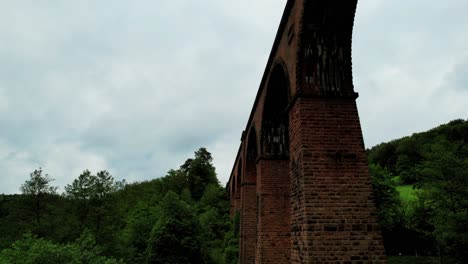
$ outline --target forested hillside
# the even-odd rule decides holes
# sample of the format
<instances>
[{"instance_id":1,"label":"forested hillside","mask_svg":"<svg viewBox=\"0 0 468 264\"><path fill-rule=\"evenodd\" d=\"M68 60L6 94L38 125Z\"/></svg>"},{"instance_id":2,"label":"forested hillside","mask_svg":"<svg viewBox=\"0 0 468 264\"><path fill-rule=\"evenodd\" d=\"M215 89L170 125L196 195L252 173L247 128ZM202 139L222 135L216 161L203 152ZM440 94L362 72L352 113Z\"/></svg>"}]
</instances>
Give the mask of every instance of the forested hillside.
<instances>
[{"instance_id":1,"label":"forested hillside","mask_svg":"<svg viewBox=\"0 0 468 264\"><path fill-rule=\"evenodd\" d=\"M166 176L149 181L128 184L116 181L107 170L94 173L86 170L65 187L65 193L58 194L52 178L40 169L33 171L29 178L20 188L22 195L0 195L0 263L237 263L239 217L230 220L228 195L217 179L211 155L205 148L200 148L192 158L186 160L178 169L169 171ZM378 145L368 150L369 164L379 217L382 224L386 250L391 257L389 263L467 263L468 215L468 120L456 120L431 130Z\"/></svg>"},{"instance_id":2,"label":"forested hillside","mask_svg":"<svg viewBox=\"0 0 468 264\"><path fill-rule=\"evenodd\" d=\"M368 150L369 165L374 187L379 216L383 227L385 244L387 253L391 255L426 255L439 256L447 262L454 261L467 264L468 219L468 121L459 119L422 133L417 133L407 137L380 144Z\"/></svg>"},{"instance_id":3,"label":"forested hillside","mask_svg":"<svg viewBox=\"0 0 468 264\"><path fill-rule=\"evenodd\" d=\"M178 170L172 170L164 177L149 181L130 184L116 181L106 170L94 174L86 170L67 186L63 194L58 194L51 178L39 169L31 173L31 178L21 186L22 195L0 195L0 263L237 263L237 231L229 216L229 203L227 194L217 179L211 155L205 148L200 148L195 154L194 158L188 159Z\"/></svg>"}]
</instances>

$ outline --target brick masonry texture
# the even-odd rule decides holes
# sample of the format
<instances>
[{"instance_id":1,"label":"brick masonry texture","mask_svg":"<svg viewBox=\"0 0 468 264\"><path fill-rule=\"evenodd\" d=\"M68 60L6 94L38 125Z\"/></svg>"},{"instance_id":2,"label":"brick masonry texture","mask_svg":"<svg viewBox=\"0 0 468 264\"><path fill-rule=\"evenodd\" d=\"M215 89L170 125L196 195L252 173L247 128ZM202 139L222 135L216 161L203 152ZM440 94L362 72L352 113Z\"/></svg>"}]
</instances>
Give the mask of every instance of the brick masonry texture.
<instances>
[{"instance_id":1,"label":"brick masonry texture","mask_svg":"<svg viewBox=\"0 0 468 264\"><path fill-rule=\"evenodd\" d=\"M240 213L239 258L241 264L254 263L387 263L373 199L372 189L356 102L357 95L352 85L351 54L351 44L352 28L357 1L319 0L289 0L287 4L247 126L243 134L239 150L227 188L230 192L231 206L231 216Z\"/></svg>"}]
</instances>

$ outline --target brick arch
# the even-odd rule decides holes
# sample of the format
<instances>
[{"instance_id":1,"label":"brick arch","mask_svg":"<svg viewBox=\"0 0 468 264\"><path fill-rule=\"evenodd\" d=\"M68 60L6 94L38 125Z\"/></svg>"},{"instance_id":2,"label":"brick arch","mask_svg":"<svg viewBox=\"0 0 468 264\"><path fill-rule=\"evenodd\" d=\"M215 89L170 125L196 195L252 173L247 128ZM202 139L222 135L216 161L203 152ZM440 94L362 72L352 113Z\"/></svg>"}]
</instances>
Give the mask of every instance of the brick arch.
<instances>
[{"instance_id":1,"label":"brick arch","mask_svg":"<svg viewBox=\"0 0 468 264\"><path fill-rule=\"evenodd\" d=\"M240 251L239 251L241 263L253 263L255 260L255 254L257 231L257 171L256 166L258 154L257 134L254 126L252 126L247 135L247 141L245 145L244 155L245 165L243 169L244 170L242 182L242 201L241 224L241 236Z\"/></svg>"},{"instance_id":2,"label":"brick arch","mask_svg":"<svg viewBox=\"0 0 468 264\"><path fill-rule=\"evenodd\" d=\"M289 142L289 118L288 107L290 100L290 82L286 65L281 59L277 59L270 72L266 84L260 122L261 128L260 144L261 148L261 155L256 166L257 174L257 226L256 263L288 263L290 259L290 203Z\"/></svg>"},{"instance_id":3,"label":"brick arch","mask_svg":"<svg viewBox=\"0 0 468 264\"><path fill-rule=\"evenodd\" d=\"M254 126L252 126L248 134L247 138L246 151L246 158L245 156L246 163L246 172L255 170L256 172L256 163L258 156L259 151L258 150L258 145L257 134L256 130Z\"/></svg>"},{"instance_id":4,"label":"brick arch","mask_svg":"<svg viewBox=\"0 0 468 264\"><path fill-rule=\"evenodd\" d=\"M272 69L267 83L261 125L261 148L263 156L269 158L285 158L289 156L289 134L288 130L289 126L289 118L287 110L290 98L290 81L287 72L286 67L284 63L277 63Z\"/></svg>"},{"instance_id":5,"label":"brick arch","mask_svg":"<svg viewBox=\"0 0 468 264\"><path fill-rule=\"evenodd\" d=\"M238 162L237 166L237 170L234 176L234 206L233 215L241 210L241 201L242 203L241 196L241 186L242 166L242 162L241 158Z\"/></svg>"},{"instance_id":6,"label":"brick arch","mask_svg":"<svg viewBox=\"0 0 468 264\"><path fill-rule=\"evenodd\" d=\"M241 193L242 175L242 159L240 159L237 167L236 182L236 199L240 199Z\"/></svg>"}]
</instances>

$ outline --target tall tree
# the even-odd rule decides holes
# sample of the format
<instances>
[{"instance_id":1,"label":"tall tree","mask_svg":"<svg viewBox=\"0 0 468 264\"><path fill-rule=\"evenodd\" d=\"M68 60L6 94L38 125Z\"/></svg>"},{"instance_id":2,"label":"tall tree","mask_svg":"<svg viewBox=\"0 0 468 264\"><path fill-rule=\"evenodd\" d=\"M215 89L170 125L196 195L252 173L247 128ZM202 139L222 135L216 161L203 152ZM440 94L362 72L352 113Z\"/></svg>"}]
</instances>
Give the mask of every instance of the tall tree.
<instances>
[{"instance_id":1,"label":"tall tree","mask_svg":"<svg viewBox=\"0 0 468 264\"><path fill-rule=\"evenodd\" d=\"M468 153L468 144L462 143L456 144L441 140L432 146L432 151L427 154L426 160L419 168L419 172L423 180L421 187L420 198L431 212L430 216L428 220L434 227L434 235L438 242L450 255L455 256L465 264L468 259L468 253L466 249L468 245L468 230L466 226L468 219L468 157L464 157L461 153Z\"/></svg>"},{"instance_id":2,"label":"tall tree","mask_svg":"<svg viewBox=\"0 0 468 264\"><path fill-rule=\"evenodd\" d=\"M388 170L381 167L380 165L370 164L369 169L371 176L374 198L375 203L378 210L378 214L380 222L384 228L391 229L397 220L399 208L400 208L401 204L395 182L392 180L392 176Z\"/></svg>"},{"instance_id":3,"label":"tall tree","mask_svg":"<svg viewBox=\"0 0 468 264\"><path fill-rule=\"evenodd\" d=\"M193 198L198 201L202 197L204 192L208 185L213 184L219 184L216 174L215 169L212 163L212 158L211 153L206 150L206 148L201 148L195 152L195 159L191 160L192 159L187 160L185 164L180 169L185 172L187 176L188 186Z\"/></svg>"},{"instance_id":4,"label":"tall tree","mask_svg":"<svg viewBox=\"0 0 468 264\"><path fill-rule=\"evenodd\" d=\"M72 184L70 184L66 185L65 190L66 196L73 199L81 200L85 200L90 199L93 193L93 189L95 182L95 178L91 173L89 170L85 170L78 178L74 180Z\"/></svg>"},{"instance_id":5,"label":"tall tree","mask_svg":"<svg viewBox=\"0 0 468 264\"><path fill-rule=\"evenodd\" d=\"M95 176L93 176L89 170L85 170L81 175L70 184L65 186L65 196L71 200L73 204L72 213L73 211L77 221L77 225L79 230L76 230L75 233L78 234L84 229L85 223L90 210L90 200L93 195L95 182Z\"/></svg>"},{"instance_id":6,"label":"tall tree","mask_svg":"<svg viewBox=\"0 0 468 264\"><path fill-rule=\"evenodd\" d=\"M200 229L198 221L191 208L185 202L180 200L179 196L170 190L161 202L160 207L161 209L159 218L153 228L149 239L149 243L147 251L147 263L171 263L175 264L190 263L201 263L200 239Z\"/></svg>"},{"instance_id":7,"label":"tall tree","mask_svg":"<svg viewBox=\"0 0 468 264\"><path fill-rule=\"evenodd\" d=\"M104 170L94 175L86 169L81 175L70 184L65 187L65 195L73 200L76 204L75 209L80 227L80 232L85 226L94 232L94 234L99 243L112 241L115 234L113 231L114 225L120 220L116 214L117 209L115 205L115 200L113 196L117 191L122 190L125 186L125 180L121 181L116 181L110 173Z\"/></svg>"},{"instance_id":8,"label":"tall tree","mask_svg":"<svg viewBox=\"0 0 468 264\"><path fill-rule=\"evenodd\" d=\"M57 187L51 186L52 178L50 178L48 174L43 175L43 170L40 168L30 173L30 179L25 181L25 183L21 185L20 191L30 200L32 209L34 216L35 221L38 226L41 224L41 220L45 212L46 208L45 209L46 203L47 195L56 194Z\"/></svg>"},{"instance_id":9,"label":"tall tree","mask_svg":"<svg viewBox=\"0 0 468 264\"><path fill-rule=\"evenodd\" d=\"M109 196L108 195L124 188L126 183L125 180L121 181L116 181L110 173L104 170L99 172L98 172L96 176L95 176L93 192L93 198L100 199L105 199Z\"/></svg>"},{"instance_id":10,"label":"tall tree","mask_svg":"<svg viewBox=\"0 0 468 264\"><path fill-rule=\"evenodd\" d=\"M125 220L126 224L121 234L122 250L123 254L128 263L145 263L146 259L146 250L151 231L159 216L160 210L159 206L149 202L141 202L132 206L132 210L127 215Z\"/></svg>"}]
</instances>

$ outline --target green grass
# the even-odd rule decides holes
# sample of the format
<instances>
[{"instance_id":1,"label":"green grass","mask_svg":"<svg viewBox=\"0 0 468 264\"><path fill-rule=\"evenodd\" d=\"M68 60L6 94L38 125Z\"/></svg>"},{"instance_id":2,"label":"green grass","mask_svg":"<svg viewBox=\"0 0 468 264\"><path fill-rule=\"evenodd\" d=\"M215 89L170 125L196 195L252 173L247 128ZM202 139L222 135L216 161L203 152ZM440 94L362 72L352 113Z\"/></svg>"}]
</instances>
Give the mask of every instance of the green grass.
<instances>
[{"instance_id":1,"label":"green grass","mask_svg":"<svg viewBox=\"0 0 468 264\"><path fill-rule=\"evenodd\" d=\"M435 257L429 257L423 256L419 257L409 256L388 256L388 264L435 264L439 263L437 258Z\"/></svg>"},{"instance_id":2,"label":"green grass","mask_svg":"<svg viewBox=\"0 0 468 264\"><path fill-rule=\"evenodd\" d=\"M417 199L415 192L412 185L404 185L402 186L397 186L396 188L400 195L400 197L403 201L408 202L413 201Z\"/></svg>"},{"instance_id":3,"label":"green grass","mask_svg":"<svg viewBox=\"0 0 468 264\"><path fill-rule=\"evenodd\" d=\"M395 176L394 178L393 176L391 180L398 186L398 185L402 185L402 181L400 176Z\"/></svg>"}]
</instances>

